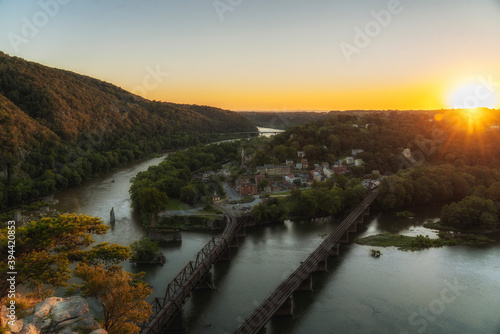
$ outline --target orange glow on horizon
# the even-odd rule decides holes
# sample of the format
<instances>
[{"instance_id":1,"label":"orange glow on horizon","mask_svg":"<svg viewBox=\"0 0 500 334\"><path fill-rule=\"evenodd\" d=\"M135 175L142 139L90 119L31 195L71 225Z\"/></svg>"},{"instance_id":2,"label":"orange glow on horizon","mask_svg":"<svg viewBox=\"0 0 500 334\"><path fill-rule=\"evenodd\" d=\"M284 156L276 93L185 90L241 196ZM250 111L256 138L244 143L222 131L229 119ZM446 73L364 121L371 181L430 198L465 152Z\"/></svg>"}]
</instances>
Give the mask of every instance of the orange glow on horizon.
<instances>
[{"instance_id":1,"label":"orange glow on horizon","mask_svg":"<svg viewBox=\"0 0 500 334\"><path fill-rule=\"evenodd\" d=\"M442 101L442 90L437 87L422 85L406 87L384 87L370 88L366 87L354 88L339 88L335 87L320 89L302 89L298 87L284 88L273 90L269 90L250 88L241 90L234 88L229 91L215 85L208 88L171 87L153 92L144 97L152 99L169 102L179 103L209 105L231 110L279 111L296 110L425 110L447 109L447 107Z\"/></svg>"}]
</instances>

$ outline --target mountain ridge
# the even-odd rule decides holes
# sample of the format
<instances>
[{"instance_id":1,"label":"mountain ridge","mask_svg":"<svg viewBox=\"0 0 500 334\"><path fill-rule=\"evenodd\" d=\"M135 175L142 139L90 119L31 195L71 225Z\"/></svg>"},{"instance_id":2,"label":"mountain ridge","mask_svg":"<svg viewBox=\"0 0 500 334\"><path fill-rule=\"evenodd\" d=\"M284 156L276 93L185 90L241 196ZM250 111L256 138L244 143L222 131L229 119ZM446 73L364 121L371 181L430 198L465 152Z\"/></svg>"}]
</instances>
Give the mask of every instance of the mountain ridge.
<instances>
[{"instance_id":1,"label":"mountain ridge","mask_svg":"<svg viewBox=\"0 0 500 334\"><path fill-rule=\"evenodd\" d=\"M0 155L0 210L79 183L110 169L163 150L179 148L219 139L221 135L233 132L256 131L255 127L248 120L234 112L214 107L151 101L133 94L113 84L69 71L48 67L0 52L0 138L2 142Z\"/></svg>"}]
</instances>

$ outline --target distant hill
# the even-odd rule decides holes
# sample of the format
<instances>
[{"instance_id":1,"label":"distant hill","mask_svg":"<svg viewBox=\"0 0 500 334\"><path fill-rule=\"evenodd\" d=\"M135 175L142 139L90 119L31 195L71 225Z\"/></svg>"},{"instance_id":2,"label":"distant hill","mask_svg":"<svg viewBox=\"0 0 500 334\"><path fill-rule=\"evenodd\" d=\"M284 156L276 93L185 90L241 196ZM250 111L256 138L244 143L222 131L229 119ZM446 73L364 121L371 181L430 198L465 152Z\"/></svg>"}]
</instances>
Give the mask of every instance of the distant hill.
<instances>
[{"instance_id":1,"label":"distant hill","mask_svg":"<svg viewBox=\"0 0 500 334\"><path fill-rule=\"evenodd\" d=\"M2 144L0 148L0 210L78 183L113 168L162 150L184 147L221 138L221 133L257 131L248 120L234 112L206 106L167 103L146 100L109 83L67 71L48 67L4 54L0 51L0 138Z\"/></svg>"},{"instance_id":2,"label":"distant hill","mask_svg":"<svg viewBox=\"0 0 500 334\"><path fill-rule=\"evenodd\" d=\"M308 122L326 118L328 117L326 112L302 111L272 112L274 111L240 111L239 114L246 118L254 124L259 127L278 129L284 130L294 126L304 124Z\"/></svg>"}]
</instances>

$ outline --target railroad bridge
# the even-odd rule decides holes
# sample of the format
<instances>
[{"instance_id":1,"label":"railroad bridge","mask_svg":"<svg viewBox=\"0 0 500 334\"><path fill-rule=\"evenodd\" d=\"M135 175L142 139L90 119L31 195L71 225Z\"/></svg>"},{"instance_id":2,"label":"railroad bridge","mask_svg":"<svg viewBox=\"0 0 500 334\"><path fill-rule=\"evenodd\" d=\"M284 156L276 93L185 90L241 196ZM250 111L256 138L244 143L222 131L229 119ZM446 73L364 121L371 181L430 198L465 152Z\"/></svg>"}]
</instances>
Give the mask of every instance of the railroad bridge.
<instances>
[{"instance_id":1,"label":"railroad bridge","mask_svg":"<svg viewBox=\"0 0 500 334\"><path fill-rule=\"evenodd\" d=\"M155 298L152 304L153 308L153 313L148 322L142 324L141 329L141 333L148 334L160 334L171 330L183 329L183 311L182 307L193 291L199 288L212 287L212 279L211 268L216 261L225 260L229 260L231 253L230 248L238 246L238 236L244 235L247 216L237 218L231 214L226 215L227 222L224 231L220 237L212 237L206 245L198 252L194 261L190 261L171 282L167 286L164 298ZM220 206L219 209L224 210Z\"/></svg>"},{"instance_id":2,"label":"railroad bridge","mask_svg":"<svg viewBox=\"0 0 500 334\"><path fill-rule=\"evenodd\" d=\"M342 222L299 266L289 277L282 282L266 300L262 302L234 333L241 334L266 333L265 325L274 316L293 315L293 299L292 294L296 291L312 291L312 273L318 271L326 271L327 257L339 254L339 243L348 243L348 232L356 232L356 225L363 222L363 216L369 213L369 207L378 194L376 189L367 195L364 199Z\"/></svg>"},{"instance_id":3,"label":"railroad bridge","mask_svg":"<svg viewBox=\"0 0 500 334\"><path fill-rule=\"evenodd\" d=\"M193 291L199 288L212 287L212 279L211 268L217 261L230 259L230 248L238 246L238 237L245 235L245 228L248 224L248 215L237 218L220 207L218 208L226 212L227 223L221 237L212 237L208 243L198 252L194 261L190 261L168 285L164 298L155 298L152 304L153 308L153 313L148 322L142 324L141 334L161 334L169 331L183 329L183 311L182 307ZM316 271L326 271L327 257L339 254L339 243L348 243L348 232L356 232L356 225L363 222L363 218L369 211L369 207L378 195L377 190L373 190L364 199L342 222L310 255L287 279L283 281L269 297L256 309L234 333L254 333L265 332L265 324L275 315L293 315L293 302L292 295L294 291L312 291L312 273Z\"/></svg>"}]
</instances>

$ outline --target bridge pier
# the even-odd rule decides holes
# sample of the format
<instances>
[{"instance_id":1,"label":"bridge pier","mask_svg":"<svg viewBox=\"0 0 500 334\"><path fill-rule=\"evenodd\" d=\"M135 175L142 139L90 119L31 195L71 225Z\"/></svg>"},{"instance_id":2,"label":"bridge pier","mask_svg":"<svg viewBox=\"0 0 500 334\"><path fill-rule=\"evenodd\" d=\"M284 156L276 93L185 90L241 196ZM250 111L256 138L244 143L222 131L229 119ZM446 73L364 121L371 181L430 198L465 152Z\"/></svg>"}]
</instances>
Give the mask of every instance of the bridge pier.
<instances>
[{"instance_id":1,"label":"bridge pier","mask_svg":"<svg viewBox=\"0 0 500 334\"><path fill-rule=\"evenodd\" d=\"M230 261L231 259L231 251L230 247L227 247L221 255L217 260L217 262L222 261Z\"/></svg>"},{"instance_id":2,"label":"bridge pier","mask_svg":"<svg viewBox=\"0 0 500 334\"><path fill-rule=\"evenodd\" d=\"M317 267L315 271L316 272L325 272L329 271L327 269L327 259L323 260L319 262Z\"/></svg>"},{"instance_id":3,"label":"bridge pier","mask_svg":"<svg viewBox=\"0 0 500 334\"><path fill-rule=\"evenodd\" d=\"M228 244L229 248L237 248L239 247L239 243L238 236L235 236Z\"/></svg>"},{"instance_id":4,"label":"bridge pier","mask_svg":"<svg viewBox=\"0 0 500 334\"><path fill-rule=\"evenodd\" d=\"M273 316L275 317L280 316L293 316L293 311L294 307L293 296L290 296L280 307L274 314Z\"/></svg>"},{"instance_id":5,"label":"bridge pier","mask_svg":"<svg viewBox=\"0 0 500 334\"><path fill-rule=\"evenodd\" d=\"M349 232L357 232L357 221L349 227L346 233Z\"/></svg>"},{"instance_id":6,"label":"bridge pier","mask_svg":"<svg viewBox=\"0 0 500 334\"><path fill-rule=\"evenodd\" d=\"M344 235L339 239L339 243L349 243L349 239L348 234L349 232L346 231Z\"/></svg>"},{"instance_id":7,"label":"bridge pier","mask_svg":"<svg viewBox=\"0 0 500 334\"><path fill-rule=\"evenodd\" d=\"M364 211L363 215L368 216L370 213L370 207L369 205L365 211Z\"/></svg>"},{"instance_id":8,"label":"bridge pier","mask_svg":"<svg viewBox=\"0 0 500 334\"><path fill-rule=\"evenodd\" d=\"M340 247L338 243L335 243L331 249L330 250L328 255L331 256L338 256L339 254L339 247Z\"/></svg>"},{"instance_id":9,"label":"bridge pier","mask_svg":"<svg viewBox=\"0 0 500 334\"><path fill-rule=\"evenodd\" d=\"M184 312L182 308L179 308L173 316L173 320L169 322L169 325L164 329L167 331L179 331L184 329Z\"/></svg>"},{"instance_id":10,"label":"bridge pier","mask_svg":"<svg viewBox=\"0 0 500 334\"><path fill-rule=\"evenodd\" d=\"M199 284L196 288L196 290L205 290L209 289L212 290L216 290L216 288L213 281L213 276L212 272L209 271L206 275L206 277L201 280Z\"/></svg>"},{"instance_id":11,"label":"bridge pier","mask_svg":"<svg viewBox=\"0 0 500 334\"><path fill-rule=\"evenodd\" d=\"M313 291L312 286L312 277L311 275L303 281L301 283L295 290L296 291Z\"/></svg>"},{"instance_id":12,"label":"bridge pier","mask_svg":"<svg viewBox=\"0 0 500 334\"><path fill-rule=\"evenodd\" d=\"M246 228L244 225L243 227L239 229L236 235L236 237L245 237L246 235Z\"/></svg>"}]
</instances>

